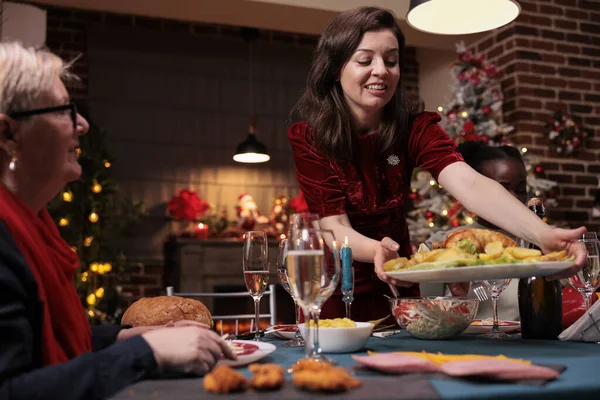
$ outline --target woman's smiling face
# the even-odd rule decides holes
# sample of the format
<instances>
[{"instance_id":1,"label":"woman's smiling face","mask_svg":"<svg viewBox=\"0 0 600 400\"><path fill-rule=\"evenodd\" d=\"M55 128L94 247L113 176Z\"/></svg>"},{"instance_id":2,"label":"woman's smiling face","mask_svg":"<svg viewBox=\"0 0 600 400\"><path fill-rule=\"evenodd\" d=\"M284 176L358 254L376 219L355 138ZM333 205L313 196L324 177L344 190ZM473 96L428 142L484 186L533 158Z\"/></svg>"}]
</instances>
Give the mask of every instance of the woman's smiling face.
<instances>
[{"instance_id":1,"label":"woman's smiling face","mask_svg":"<svg viewBox=\"0 0 600 400\"><path fill-rule=\"evenodd\" d=\"M355 51L343 67L339 77L344 96L355 123L359 125L378 123L382 109L392 98L395 94L400 77L399 56L399 46L397 38L391 30L370 31L365 33Z\"/></svg>"}]
</instances>

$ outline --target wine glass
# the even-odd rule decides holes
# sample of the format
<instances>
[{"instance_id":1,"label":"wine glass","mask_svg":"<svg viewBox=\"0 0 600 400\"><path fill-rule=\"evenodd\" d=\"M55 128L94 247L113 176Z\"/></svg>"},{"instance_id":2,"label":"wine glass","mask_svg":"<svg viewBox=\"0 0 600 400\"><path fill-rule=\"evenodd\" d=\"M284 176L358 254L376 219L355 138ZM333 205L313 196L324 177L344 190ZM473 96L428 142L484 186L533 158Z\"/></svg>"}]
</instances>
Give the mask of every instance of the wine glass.
<instances>
[{"instance_id":1,"label":"wine glass","mask_svg":"<svg viewBox=\"0 0 600 400\"><path fill-rule=\"evenodd\" d=\"M315 324L313 342L313 347L311 355L312 359L334 363L332 360L324 356L320 347L318 325L322 306L329 298L337 287L340 279L341 270L340 263L340 258L337 253L338 250L333 231L321 229L320 232L323 237L328 239L324 243L332 242L333 263L330 264L326 257L323 267L322 279L321 284L321 289L312 310L312 317Z\"/></svg>"},{"instance_id":2,"label":"wine glass","mask_svg":"<svg viewBox=\"0 0 600 400\"><path fill-rule=\"evenodd\" d=\"M268 244L265 232L259 231L250 231L245 233L244 237L243 254L243 267L245 284L250 294L254 300L255 316L255 336L254 340L260 341L260 319L259 315L260 305L260 301L268 285L269 276Z\"/></svg>"},{"instance_id":3,"label":"wine glass","mask_svg":"<svg viewBox=\"0 0 600 400\"><path fill-rule=\"evenodd\" d=\"M282 346L287 347L300 347L305 345L305 343L298 328L299 322L300 306L299 306L291 289L289 283L287 271L287 265L286 260L288 248L288 239L282 239L279 245L279 252L277 260L277 267L279 282L292 298L294 302L296 329L295 337L283 343Z\"/></svg>"},{"instance_id":4,"label":"wine glass","mask_svg":"<svg viewBox=\"0 0 600 400\"><path fill-rule=\"evenodd\" d=\"M306 358L311 358L310 339L310 326L308 322L310 314L319 300L324 280L325 270L325 263L324 240L320 231L314 229L302 228L300 229L291 229L290 235L288 239L287 266L287 273L288 281L297 302L302 308L306 325L305 334L305 352Z\"/></svg>"},{"instance_id":5,"label":"wine glass","mask_svg":"<svg viewBox=\"0 0 600 400\"><path fill-rule=\"evenodd\" d=\"M498 280L489 280L481 281L480 283L491 297L492 301L493 309L493 327L491 331L484 334L479 337L493 339L507 339L511 336L499 329L497 303L501 293L510 283L512 279L500 279Z\"/></svg>"},{"instance_id":6,"label":"wine glass","mask_svg":"<svg viewBox=\"0 0 600 400\"><path fill-rule=\"evenodd\" d=\"M597 288L600 286L600 270L599 251L600 243L595 232L591 232L583 235L579 241L586 246L587 254L587 259L585 263L578 273L569 278L568 280L572 287L573 287L581 293L585 300L586 312L591 307L592 297Z\"/></svg>"}]
</instances>

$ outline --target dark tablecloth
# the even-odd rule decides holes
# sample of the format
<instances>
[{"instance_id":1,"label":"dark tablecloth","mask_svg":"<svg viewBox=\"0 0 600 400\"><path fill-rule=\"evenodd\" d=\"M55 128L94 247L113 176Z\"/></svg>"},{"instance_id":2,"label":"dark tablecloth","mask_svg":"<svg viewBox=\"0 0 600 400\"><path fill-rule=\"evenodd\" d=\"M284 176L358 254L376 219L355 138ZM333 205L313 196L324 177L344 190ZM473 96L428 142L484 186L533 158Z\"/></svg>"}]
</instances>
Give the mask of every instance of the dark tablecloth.
<instances>
[{"instance_id":1,"label":"dark tablecloth","mask_svg":"<svg viewBox=\"0 0 600 400\"><path fill-rule=\"evenodd\" d=\"M600 344L551 341L513 339L504 341L481 339L471 335L463 335L455 339L446 341L421 341L403 333L386 338L370 338L366 348L378 352L413 351L442 352L448 354L464 354L503 355L511 357L528 359L537 364L550 365L561 365L567 368L559 378L544 385L516 383L498 383L453 379L437 375L426 375L418 374L399 376L389 376L357 367L350 354L333 354L329 355L363 381L363 387L338 395L325 395L329 399L365 399L369 398L386 399L425 398L460 399L513 399L534 398L553 399L574 398L600 398ZM286 383L281 391L255 393L250 391L233 395L211 395L203 391L201 378L193 379L158 380L140 382L116 395L113 400L138 399L205 399L220 398L235 399L259 397L263 399L288 399L311 398L325 396L296 390L288 375ZM279 364L287 368L304 355L303 349L279 347L280 341L275 339L272 343L278 346L277 350L261 361ZM247 368L241 368L241 372L250 377ZM354 354L365 354L365 350Z\"/></svg>"}]
</instances>

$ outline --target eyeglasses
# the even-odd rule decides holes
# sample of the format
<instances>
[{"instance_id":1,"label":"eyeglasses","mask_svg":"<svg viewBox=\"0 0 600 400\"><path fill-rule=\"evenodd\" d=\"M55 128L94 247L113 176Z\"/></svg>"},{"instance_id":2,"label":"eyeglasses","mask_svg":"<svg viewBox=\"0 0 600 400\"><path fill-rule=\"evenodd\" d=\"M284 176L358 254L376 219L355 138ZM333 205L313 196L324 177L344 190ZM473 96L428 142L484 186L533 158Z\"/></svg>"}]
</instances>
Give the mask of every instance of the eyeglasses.
<instances>
[{"instance_id":1,"label":"eyeglasses","mask_svg":"<svg viewBox=\"0 0 600 400\"><path fill-rule=\"evenodd\" d=\"M70 114L74 128L78 127L77 126L77 109L75 103L71 102L64 105L42 108L16 112L9 114L10 117L14 119L22 119L30 116L57 112L66 110L70 110Z\"/></svg>"}]
</instances>

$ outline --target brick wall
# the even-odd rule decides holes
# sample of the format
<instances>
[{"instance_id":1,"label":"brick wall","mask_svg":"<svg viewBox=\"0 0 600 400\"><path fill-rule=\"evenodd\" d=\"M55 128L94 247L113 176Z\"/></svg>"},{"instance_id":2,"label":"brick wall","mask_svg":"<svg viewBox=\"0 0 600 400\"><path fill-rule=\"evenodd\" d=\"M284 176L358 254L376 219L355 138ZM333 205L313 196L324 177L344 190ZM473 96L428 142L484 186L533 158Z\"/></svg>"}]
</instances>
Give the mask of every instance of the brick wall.
<instances>
[{"instance_id":1,"label":"brick wall","mask_svg":"<svg viewBox=\"0 0 600 400\"><path fill-rule=\"evenodd\" d=\"M131 27L174 34L197 36L225 36L241 38L240 27L212 25L207 24L148 18L144 17L52 7L37 4L47 10L47 36L46 45L53 51L67 60L77 58L73 65L73 71L81 78L80 82L69 88L72 96L82 107L86 107L88 98L88 74L86 26L90 23L102 24L109 27ZM123 288L124 297L129 301L145 296L154 296L160 294L163 289L161 260L143 260L145 264L134 271ZM405 57L405 66L402 79L403 86L409 95L418 96L419 71L415 48L407 47ZM309 36L261 30L259 40L294 46L314 46L318 38L314 36Z\"/></svg>"},{"instance_id":2,"label":"brick wall","mask_svg":"<svg viewBox=\"0 0 600 400\"><path fill-rule=\"evenodd\" d=\"M91 22L117 27L137 27L143 29L196 36L228 36L241 38L239 27L217 25L150 18L144 17L64 8L35 4L47 10L47 36L46 45L52 50L66 59L78 58L74 65L74 71L82 80L77 86L70 88L73 98L85 103L87 97L86 24ZM402 79L403 87L409 95L418 96L419 69L416 57L416 49L412 47L407 47L405 53L404 69ZM313 36L261 30L259 40L294 45L315 45L319 37Z\"/></svg>"},{"instance_id":3,"label":"brick wall","mask_svg":"<svg viewBox=\"0 0 600 400\"><path fill-rule=\"evenodd\" d=\"M472 46L473 50L484 55L506 71L502 83L505 98L504 113L506 122L516 125L515 143L526 145L531 155L538 156L544 167L547 178L559 182L558 207L550 210L550 216L574 226L584 224L592 231L600 230L600 219L591 217L594 196L599 185L600 164L600 0L519 0L522 12L515 22L491 33ZM544 126L555 110L561 110L582 118L583 125L595 132L587 149L579 151L574 157L560 157L552 147Z\"/></svg>"}]
</instances>

